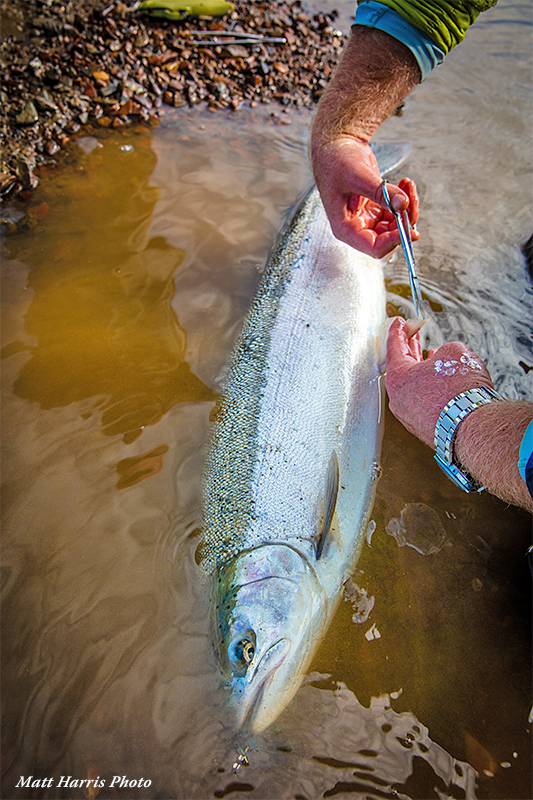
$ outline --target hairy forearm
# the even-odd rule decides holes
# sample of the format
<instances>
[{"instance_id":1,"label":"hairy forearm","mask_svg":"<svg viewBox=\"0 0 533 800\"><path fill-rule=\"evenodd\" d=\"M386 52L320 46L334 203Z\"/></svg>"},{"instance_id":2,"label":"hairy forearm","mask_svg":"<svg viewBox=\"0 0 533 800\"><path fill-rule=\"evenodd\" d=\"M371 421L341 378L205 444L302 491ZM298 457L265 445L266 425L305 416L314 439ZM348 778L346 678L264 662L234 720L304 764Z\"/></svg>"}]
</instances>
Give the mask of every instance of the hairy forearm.
<instances>
[{"instance_id":1,"label":"hairy forearm","mask_svg":"<svg viewBox=\"0 0 533 800\"><path fill-rule=\"evenodd\" d=\"M368 142L377 129L391 114L421 79L420 69L411 51L399 41L381 30L355 25L341 61L319 104L313 128L313 138L315 142L323 144L342 135L352 136Z\"/></svg>"},{"instance_id":2,"label":"hairy forearm","mask_svg":"<svg viewBox=\"0 0 533 800\"><path fill-rule=\"evenodd\" d=\"M525 401L506 400L505 402L491 403L483 406L470 413L458 428L455 444L455 454L460 463L493 494L506 502L519 505L533 512L533 500L518 469L518 455L523 435L533 416L533 404Z\"/></svg>"}]
</instances>

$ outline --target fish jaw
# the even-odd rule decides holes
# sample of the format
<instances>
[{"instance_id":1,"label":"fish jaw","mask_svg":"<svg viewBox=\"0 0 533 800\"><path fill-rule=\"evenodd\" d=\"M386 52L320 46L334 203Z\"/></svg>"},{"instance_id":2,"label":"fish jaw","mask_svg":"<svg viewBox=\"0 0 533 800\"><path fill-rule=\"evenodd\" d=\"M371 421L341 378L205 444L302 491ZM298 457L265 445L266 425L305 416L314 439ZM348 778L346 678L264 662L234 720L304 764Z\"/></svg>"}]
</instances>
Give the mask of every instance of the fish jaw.
<instances>
[{"instance_id":1,"label":"fish jaw","mask_svg":"<svg viewBox=\"0 0 533 800\"><path fill-rule=\"evenodd\" d=\"M212 621L215 645L235 723L240 728L244 727L252 733L262 731L273 722L293 697L307 671L312 658L327 626L328 601L312 566L297 550L286 544L267 544L245 551L220 570L214 595Z\"/></svg>"}]
</instances>

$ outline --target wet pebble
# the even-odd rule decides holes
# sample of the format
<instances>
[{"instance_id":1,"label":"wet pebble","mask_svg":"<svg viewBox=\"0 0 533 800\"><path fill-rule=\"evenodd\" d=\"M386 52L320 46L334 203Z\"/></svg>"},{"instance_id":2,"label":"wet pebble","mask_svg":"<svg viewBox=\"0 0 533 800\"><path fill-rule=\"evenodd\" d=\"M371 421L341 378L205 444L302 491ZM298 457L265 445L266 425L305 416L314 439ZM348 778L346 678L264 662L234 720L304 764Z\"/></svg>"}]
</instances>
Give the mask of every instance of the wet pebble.
<instances>
[{"instance_id":1,"label":"wet pebble","mask_svg":"<svg viewBox=\"0 0 533 800\"><path fill-rule=\"evenodd\" d=\"M27 160L23 158L19 158L16 162L16 173L18 178L24 189L30 190L37 187L38 181L33 172L33 165Z\"/></svg>"},{"instance_id":2,"label":"wet pebble","mask_svg":"<svg viewBox=\"0 0 533 800\"><path fill-rule=\"evenodd\" d=\"M39 121L39 116L35 106L33 102L27 101L24 105L20 113L16 117L16 121L19 126L33 125Z\"/></svg>"},{"instance_id":3,"label":"wet pebble","mask_svg":"<svg viewBox=\"0 0 533 800\"><path fill-rule=\"evenodd\" d=\"M42 93L35 98L35 103L37 107L40 111L58 111L58 106L53 99L48 91L45 89Z\"/></svg>"}]
</instances>

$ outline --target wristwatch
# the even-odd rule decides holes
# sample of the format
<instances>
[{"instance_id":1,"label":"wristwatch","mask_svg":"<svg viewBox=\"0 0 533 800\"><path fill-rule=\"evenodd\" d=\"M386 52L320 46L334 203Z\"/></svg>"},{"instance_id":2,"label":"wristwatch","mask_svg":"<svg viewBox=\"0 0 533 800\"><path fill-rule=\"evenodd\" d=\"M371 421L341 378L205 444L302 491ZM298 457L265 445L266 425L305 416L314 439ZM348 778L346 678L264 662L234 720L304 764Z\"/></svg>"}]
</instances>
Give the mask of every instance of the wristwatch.
<instances>
[{"instance_id":1,"label":"wristwatch","mask_svg":"<svg viewBox=\"0 0 533 800\"><path fill-rule=\"evenodd\" d=\"M466 492L481 492L485 488L464 469L456 459L454 453L454 443L458 428L466 416L475 409L488 403L505 400L502 396L492 389L484 387L479 387L462 392L450 401L441 412L436 425L434 438L435 458L440 467L451 480Z\"/></svg>"}]
</instances>

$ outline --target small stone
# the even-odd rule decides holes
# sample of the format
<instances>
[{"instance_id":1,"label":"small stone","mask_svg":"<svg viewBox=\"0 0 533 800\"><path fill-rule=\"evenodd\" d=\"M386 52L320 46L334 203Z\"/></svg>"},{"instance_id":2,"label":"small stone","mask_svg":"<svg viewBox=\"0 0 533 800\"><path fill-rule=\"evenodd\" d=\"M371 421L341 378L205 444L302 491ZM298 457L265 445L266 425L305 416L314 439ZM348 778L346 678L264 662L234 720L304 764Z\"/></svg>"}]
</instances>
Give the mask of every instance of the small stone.
<instances>
[{"instance_id":1,"label":"small stone","mask_svg":"<svg viewBox=\"0 0 533 800\"><path fill-rule=\"evenodd\" d=\"M23 107L22 111L16 116L16 121L19 126L27 126L32 125L39 121L39 116L34 104L32 101L27 101Z\"/></svg>"},{"instance_id":2,"label":"small stone","mask_svg":"<svg viewBox=\"0 0 533 800\"><path fill-rule=\"evenodd\" d=\"M144 29L140 29L135 40L135 46L138 48L144 48L148 44L150 40L147 33Z\"/></svg>"},{"instance_id":3,"label":"small stone","mask_svg":"<svg viewBox=\"0 0 533 800\"><path fill-rule=\"evenodd\" d=\"M10 192L14 187L17 182L16 176L11 174L12 175L2 176L0 179L0 195L4 196Z\"/></svg>"},{"instance_id":4,"label":"small stone","mask_svg":"<svg viewBox=\"0 0 533 800\"><path fill-rule=\"evenodd\" d=\"M223 83L217 82L214 87L214 94L219 100L224 101L229 98L229 92L227 86Z\"/></svg>"},{"instance_id":5,"label":"small stone","mask_svg":"<svg viewBox=\"0 0 533 800\"><path fill-rule=\"evenodd\" d=\"M110 79L108 74L104 71L100 70L92 73L94 79L98 85L102 86L106 86L109 82Z\"/></svg>"},{"instance_id":6,"label":"small stone","mask_svg":"<svg viewBox=\"0 0 533 800\"><path fill-rule=\"evenodd\" d=\"M51 156L58 152L60 148L58 144L53 140L51 140L45 145L45 149L47 153Z\"/></svg>"},{"instance_id":7,"label":"small stone","mask_svg":"<svg viewBox=\"0 0 533 800\"><path fill-rule=\"evenodd\" d=\"M107 97L113 94L118 90L119 86L118 82L114 81L109 83L101 89L100 93L103 97Z\"/></svg>"},{"instance_id":8,"label":"small stone","mask_svg":"<svg viewBox=\"0 0 533 800\"><path fill-rule=\"evenodd\" d=\"M43 111L57 111L58 107L48 91L44 90L42 93L35 98L35 103L38 108Z\"/></svg>"},{"instance_id":9,"label":"small stone","mask_svg":"<svg viewBox=\"0 0 533 800\"><path fill-rule=\"evenodd\" d=\"M33 173L33 167L25 158L19 158L16 163L18 177L24 188L28 190L34 189L38 184L38 180Z\"/></svg>"},{"instance_id":10,"label":"small stone","mask_svg":"<svg viewBox=\"0 0 533 800\"><path fill-rule=\"evenodd\" d=\"M50 67L52 68L47 69L44 74L44 78L49 84L53 85L57 84L61 82L61 74L59 70L55 67Z\"/></svg>"},{"instance_id":11,"label":"small stone","mask_svg":"<svg viewBox=\"0 0 533 800\"><path fill-rule=\"evenodd\" d=\"M271 112L270 116L277 124L282 125L288 125L292 124L292 119L286 116L282 116L278 114L275 112Z\"/></svg>"},{"instance_id":12,"label":"small stone","mask_svg":"<svg viewBox=\"0 0 533 800\"><path fill-rule=\"evenodd\" d=\"M91 82L88 82L84 88L84 92L85 96L91 99L96 99L97 97L97 92L94 86Z\"/></svg>"},{"instance_id":13,"label":"small stone","mask_svg":"<svg viewBox=\"0 0 533 800\"><path fill-rule=\"evenodd\" d=\"M133 103L131 99L129 99L120 106L118 111L118 115L122 116L126 116L132 114L133 110Z\"/></svg>"},{"instance_id":14,"label":"small stone","mask_svg":"<svg viewBox=\"0 0 533 800\"><path fill-rule=\"evenodd\" d=\"M228 45L223 48L221 54L223 58L246 58L249 54L247 48L241 45Z\"/></svg>"},{"instance_id":15,"label":"small stone","mask_svg":"<svg viewBox=\"0 0 533 800\"><path fill-rule=\"evenodd\" d=\"M136 94L136 101L146 109L151 109L153 106L153 104L147 93Z\"/></svg>"},{"instance_id":16,"label":"small stone","mask_svg":"<svg viewBox=\"0 0 533 800\"><path fill-rule=\"evenodd\" d=\"M188 85L186 92L188 101L190 105L195 105L201 102L198 93L194 87Z\"/></svg>"}]
</instances>

